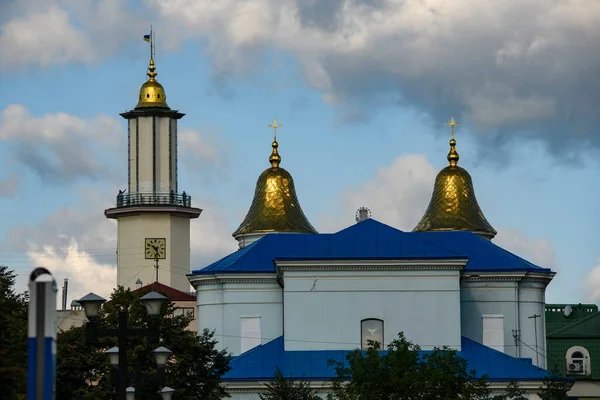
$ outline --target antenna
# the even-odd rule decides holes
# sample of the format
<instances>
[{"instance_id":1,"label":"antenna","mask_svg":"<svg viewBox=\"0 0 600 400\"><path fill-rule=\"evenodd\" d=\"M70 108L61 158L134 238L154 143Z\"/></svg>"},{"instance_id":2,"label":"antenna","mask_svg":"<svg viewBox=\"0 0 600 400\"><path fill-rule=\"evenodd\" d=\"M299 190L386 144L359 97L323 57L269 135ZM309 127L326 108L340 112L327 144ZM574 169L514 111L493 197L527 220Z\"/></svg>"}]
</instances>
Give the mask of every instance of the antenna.
<instances>
[{"instance_id":1,"label":"antenna","mask_svg":"<svg viewBox=\"0 0 600 400\"><path fill-rule=\"evenodd\" d=\"M154 32L151 27L151 36L152 34L151 47L152 57L154 60L156 55L155 52L155 32Z\"/></svg>"},{"instance_id":2,"label":"antenna","mask_svg":"<svg viewBox=\"0 0 600 400\"><path fill-rule=\"evenodd\" d=\"M527 317L530 319L534 318L534 325L535 339L536 359L536 366L540 367L539 366L539 353L538 344L537 325L537 318L541 317L541 315L535 314L534 315Z\"/></svg>"},{"instance_id":3,"label":"antenna","mask_svg":"<svg viewBox=\"0 0 600 400\"><path fill-rule=\"evenodd\" d=\"M357 223L361 222L370 218L371 218L371 211L366 207L361 207L357 210L356 214L355 219Z\"/></svg>"}]
</instances>

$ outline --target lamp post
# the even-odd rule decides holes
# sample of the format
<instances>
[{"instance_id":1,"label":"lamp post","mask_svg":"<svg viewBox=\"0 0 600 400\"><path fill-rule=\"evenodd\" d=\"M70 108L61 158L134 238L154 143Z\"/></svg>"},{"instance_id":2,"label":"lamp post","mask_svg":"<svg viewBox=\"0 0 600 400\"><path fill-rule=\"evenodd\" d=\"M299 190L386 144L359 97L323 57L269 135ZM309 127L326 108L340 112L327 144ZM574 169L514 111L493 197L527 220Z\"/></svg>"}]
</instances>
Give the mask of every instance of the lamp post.
<instances>
[{"instance_id":1,"label":"lamp post","mask_svg":"<svg viewBox=\"0 0 600 400\"><path fill-rule=\"evenodd\" d=\"M161 307L168 299L164 296L155 292L149 292L138 300L143 303L150 318L150 322L148 328L133 328L127 325L129 314L127 310L118 312L118 326L114 328L105 328L99 327L99 314L101 306L106 300L92 293L88 294L78 301L82 306L89 321L86 325L86 341L90 344L98 343L98 338L117 337L118 346L109 349L105 352L109 357L112 371L113 370L111 382L116 388L119 400L134 400L141 395L141 391L131 387L127 387L129 378L127 371L127 352L128 338L133 336L146 337L150 343L155 344L159 342L159 332L157 318L160 314ZM164 347L159 347L154 352L157 361L160 383L164 382L164 372L165 364L172 352ZM169 399L173 392L160 393L163 399ZM140 389L139 382L135 382Z\"/></svg>"}]
</instances>

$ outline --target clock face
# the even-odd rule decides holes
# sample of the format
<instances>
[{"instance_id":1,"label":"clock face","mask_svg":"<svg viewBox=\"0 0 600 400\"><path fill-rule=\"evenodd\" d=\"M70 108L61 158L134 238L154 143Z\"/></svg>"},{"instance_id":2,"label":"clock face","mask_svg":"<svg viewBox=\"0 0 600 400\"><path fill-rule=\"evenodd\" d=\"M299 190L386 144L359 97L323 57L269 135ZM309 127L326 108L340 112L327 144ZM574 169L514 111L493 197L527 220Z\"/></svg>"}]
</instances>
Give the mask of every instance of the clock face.
<instances>
[{"instance_id":1,"label":"clock face","mask_svg":"<svg viewBox=\"0 0 600 400\"><path fill-rule=\"evenodd\" d=\"M154 259L156 258L161 259L166 259L166 238L145 238L145 259Z\"/></svg>"}]
</instances>

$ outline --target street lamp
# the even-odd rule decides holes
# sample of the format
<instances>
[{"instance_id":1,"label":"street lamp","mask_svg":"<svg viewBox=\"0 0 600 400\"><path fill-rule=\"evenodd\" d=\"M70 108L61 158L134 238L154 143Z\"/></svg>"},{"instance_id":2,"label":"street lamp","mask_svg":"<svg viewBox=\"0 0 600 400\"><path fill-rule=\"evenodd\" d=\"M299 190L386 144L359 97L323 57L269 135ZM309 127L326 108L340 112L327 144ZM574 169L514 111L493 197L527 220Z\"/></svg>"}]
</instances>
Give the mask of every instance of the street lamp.
<instances>
[{"instance_id":1,"label":"street lamp","mask_svg":"<svg viewBox=\"0 0 600 400\"><path fill-rule=\"evenodd\" d=\"M119 358L119 348L117 347L113 347L105 351L105 355L106 353L108 355L111 366L116 367L118 366Z\"/></svg>"},{"instance_id":2,"label":"street lamp","mask_svg":"<svg viewBox=\"0 0 600 400\"><path fill-rule=\"evenodd\" d=\"M148 328L135 328L128 326L129 310L118 310L118 325L114 328L106 328L99 325L100 308L106 300L92 293L88 294L78 301L84 309L89 321L86 325L86 342L90 344L97 343L99 338L112 337L117 337L117 346L105 351L109 358L112 369L111 380L117 392L119 400L134 400L140 396L141 392L136 393L135 388L127 386L130 379L127 369L127 350L129 338L133 336L146 337L149 343L155 344L159 342L159 322L157 318L160 314L162 305L168 300L165 296L155 292L150 292L138 299L144 304L150 319ZM164 347L160 347L154 351L158 366L158 373L159 385L163 385L164 379L165 364L172 352ZM139 390L139 374L135 374L136 385Z\"/></svg>"},{"instance_id":3,"label":"street lamp","mask_svg":"<svg viewBox=\"0 0 600 400\"><path fill-rule=\"evenodd\" d=\"M164 296L156 292L152 291L141 297L139 299L144 305L146 307L147 313L150 317L155 317L160 315L161 307L168 299Z\"/></svg>"},{"instance_id":4,"label":"street lamp","mask_svg":"<svg viewBox=\"0 0 600 400\"><path fill-rule=\"evenodd\" d=\"M88 320L93 321L98 318L100 309L102 305L106 300L103 298L93 293L90 293L77 301L83 308L86 316Z\"/></svg>"},{"instance_id":5,"label":"street lamp","mask_svg":"<svg viewBox=\"0 0 600 400\"><path fill-rule=\"evenodd\" d=\"M126 400L135 400L135 388L131 387L127 387L126 390Z\"/></svg>"},{"instance_id":6,"label":"street lamp","mask_svg":"<svg viewBox=\"0 0 600 400\"><path fill-rule=\"evenodd\" d=\"M171 400L172 396L175 391L175 389L173 389L167 386L165 386L158 392L161 396L163 400Z\"/></svg>"},{"instance_id":7,"label":"street lamp","mask_svg":"<svg viewBox=\"0 0 600 400\"><path fill-rule=\"evenodd\" d=\"M154 355L155 355L156 361L158 367L163 367L165 366L168 359L172 354L172 351L171 351L165 347L161 346L153 351Z\"/></svg>"}]
</instances>

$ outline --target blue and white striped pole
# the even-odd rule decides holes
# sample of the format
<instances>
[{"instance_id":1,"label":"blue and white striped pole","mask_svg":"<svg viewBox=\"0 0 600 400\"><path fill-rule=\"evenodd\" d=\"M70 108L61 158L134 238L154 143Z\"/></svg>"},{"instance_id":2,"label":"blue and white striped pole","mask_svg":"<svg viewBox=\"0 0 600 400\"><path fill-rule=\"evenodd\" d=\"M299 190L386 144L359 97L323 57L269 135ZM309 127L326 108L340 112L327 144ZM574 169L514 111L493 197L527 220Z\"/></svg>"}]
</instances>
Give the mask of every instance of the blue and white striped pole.
<instances>
[{"instance_id":1,"label":"blue and white striped pole","mask_svg":"<svg viewBox=\"0 0 600 400\"><path fill-rule=\"evenodd\" d=\"M51 273L46 268L37 268L30 274L29 288L30 299L28 312L29 316L28 333L28 377L27 400L54 400L55 394L56 354L56 305L57 285Z\"/></svg>"}]
</instances>

